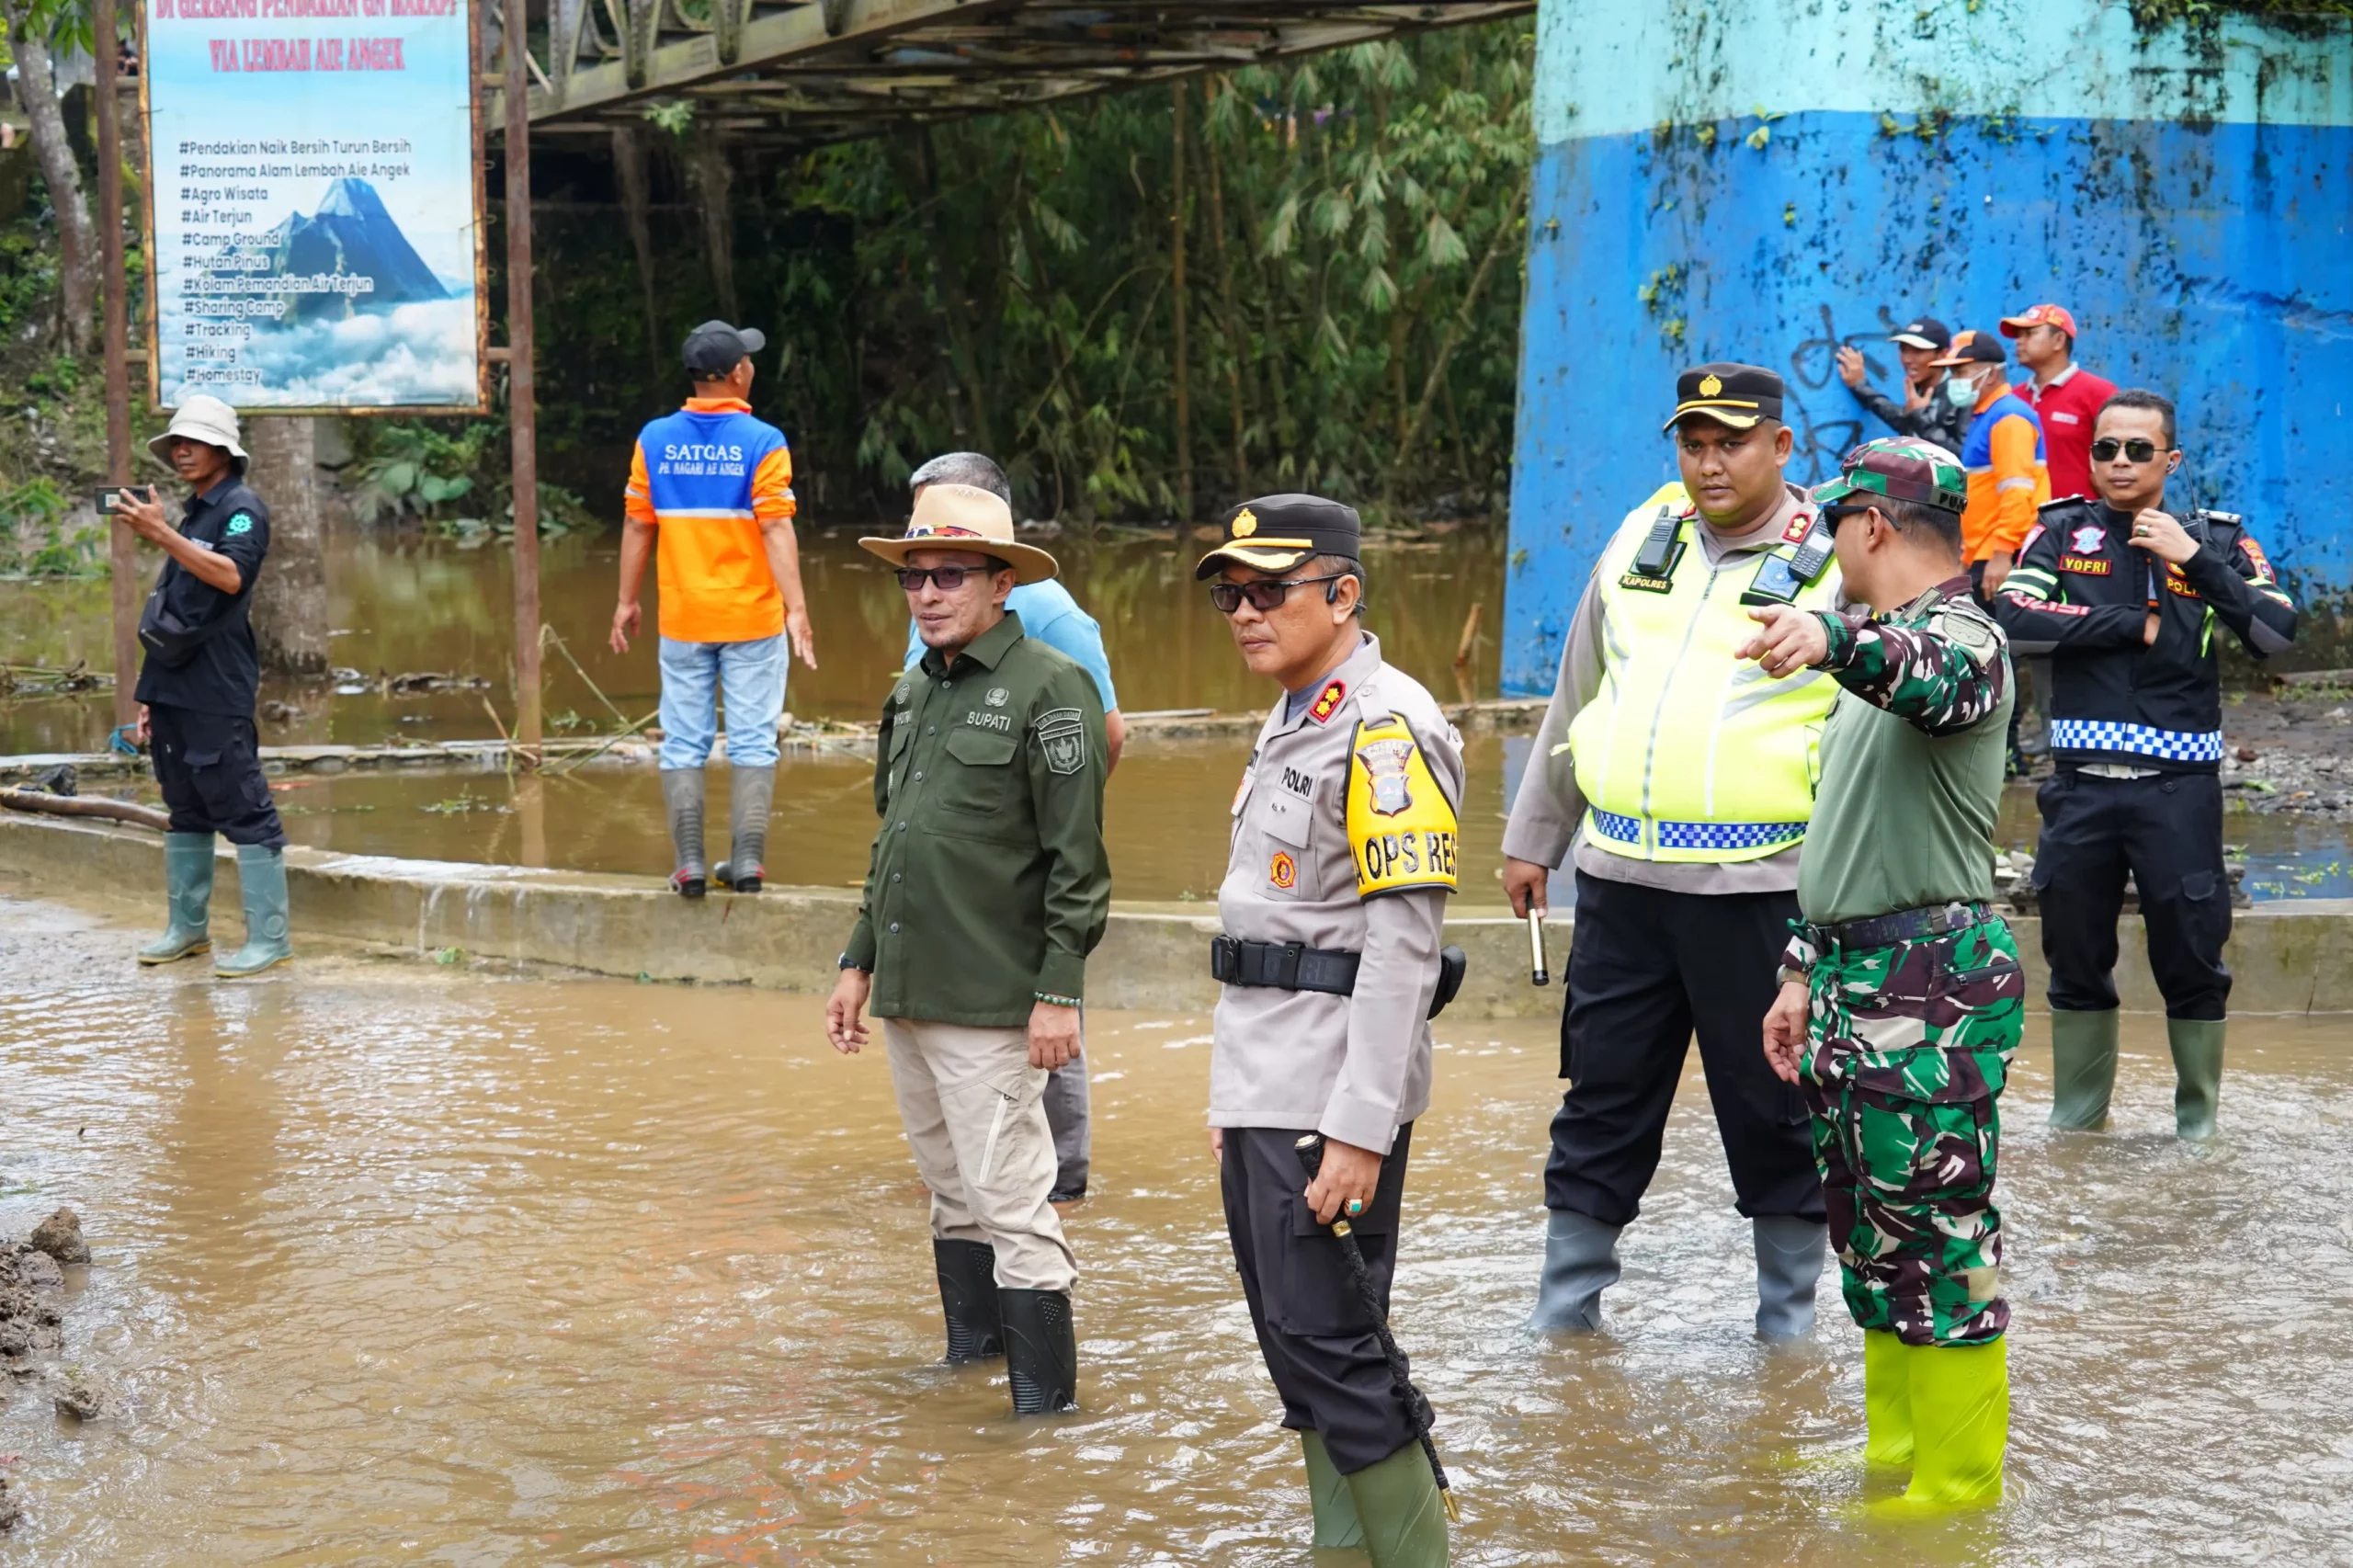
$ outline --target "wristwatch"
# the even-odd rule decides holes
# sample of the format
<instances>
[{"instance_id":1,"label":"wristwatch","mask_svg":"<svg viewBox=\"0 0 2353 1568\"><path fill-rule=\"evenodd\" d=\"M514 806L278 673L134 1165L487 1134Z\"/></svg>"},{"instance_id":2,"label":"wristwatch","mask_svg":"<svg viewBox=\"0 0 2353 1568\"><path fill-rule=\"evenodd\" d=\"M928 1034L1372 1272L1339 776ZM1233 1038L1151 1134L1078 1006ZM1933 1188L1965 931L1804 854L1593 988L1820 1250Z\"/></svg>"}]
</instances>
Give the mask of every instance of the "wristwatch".
<instances>
[{"instance_id":1,"label":"wristwatch","mask_svg":"<svg viewBox=\"0 0 2353 1568\"><path fill-rule=\"evenodd\" d=\"M1808 970L1792 968L1787 965L1780 965L1777 971L1777 978L1779 984L1786 985L1790 983L1810 984Z\"/></svg>"},{"instance_id":2,"label":"wristwatch","mask_svg":"<svg viewBox=\"0 0 2353 1568\"><path fill-rule=\"evenodd\" d=\"M858 963L845 951L840 956L837 961L837 968L842 971L856 969L863 970L863 966Z\"/></svg>"}]
</instances>

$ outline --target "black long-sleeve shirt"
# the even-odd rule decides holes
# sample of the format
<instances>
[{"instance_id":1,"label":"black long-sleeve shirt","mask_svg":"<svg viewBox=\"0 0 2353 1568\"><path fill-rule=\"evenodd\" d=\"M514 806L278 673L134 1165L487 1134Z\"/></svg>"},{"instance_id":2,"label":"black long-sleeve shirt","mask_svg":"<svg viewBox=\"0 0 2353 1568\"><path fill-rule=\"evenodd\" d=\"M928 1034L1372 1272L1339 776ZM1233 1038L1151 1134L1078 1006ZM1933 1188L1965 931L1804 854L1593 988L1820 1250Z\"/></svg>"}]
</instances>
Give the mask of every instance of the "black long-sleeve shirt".
<instances>
[{"instance_id":1,"label":"black long-sleeve shirt","mask_svg":"<svg viewBox=\"0 0 2353 1568\"><path fill-rule=\"evenodd\" d=\"M1891 397L1868 385L1850 390L1868 411L1898 434L1915 436L1930 440L1958 455L1966 437L1974 412L1972 406L1955 404L1945 395L1943 382L1937 384L1921 408L1908 411Z\"/></svg>"},{"instance_id":2,"label":"black long-sleeve shirt","mask_svg":"<svg viewBox=\"0 0 2353 1568\"><path fill-rule=\"evenodd\" d=\"M2129 544L2132 517L2098 503L2072 497L2045 505L1993 608L2018 655L2051 654L2052 674L2051 750L2059 763L2122 763L2170 771L2215 772L2222 756L2220 679L2212 631L2218 621L2259 659L2288 647L2295 633L2298 612L2241 517L2220 512L2191 513L2183 520L2201 547L2177 567ZM2155 642L2143 641L2150 611L2160 616Z\"/></svg>"}]
</instances>

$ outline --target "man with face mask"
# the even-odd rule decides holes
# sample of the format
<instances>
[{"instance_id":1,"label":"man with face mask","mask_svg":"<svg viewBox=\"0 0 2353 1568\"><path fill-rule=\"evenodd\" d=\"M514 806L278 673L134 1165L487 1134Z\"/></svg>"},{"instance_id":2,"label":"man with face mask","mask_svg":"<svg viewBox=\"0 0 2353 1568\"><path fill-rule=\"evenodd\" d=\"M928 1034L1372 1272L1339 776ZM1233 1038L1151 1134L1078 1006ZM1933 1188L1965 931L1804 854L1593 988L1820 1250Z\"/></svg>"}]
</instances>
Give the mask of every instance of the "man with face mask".
<instances>
[{"instance_id":1,"label":"man with face mask","mask_svg":"<svg viewBox=\"0 0 2353 1568\"><path fill-rule=\"evenodd\" d=\"M1946 355L1932 362L1950 372L1944 390L1954 404L1970 412L1972 419L1959 454L1968 475L1968 503L1962 517L1963 558L1982 601L1998 592L2034 519L2036 508L2052 498L2042 429L2033 408L2011 391L2005 374L2006 356L1996 337L1979 330L1958 333Z\"/></svg>"}]
</instances>

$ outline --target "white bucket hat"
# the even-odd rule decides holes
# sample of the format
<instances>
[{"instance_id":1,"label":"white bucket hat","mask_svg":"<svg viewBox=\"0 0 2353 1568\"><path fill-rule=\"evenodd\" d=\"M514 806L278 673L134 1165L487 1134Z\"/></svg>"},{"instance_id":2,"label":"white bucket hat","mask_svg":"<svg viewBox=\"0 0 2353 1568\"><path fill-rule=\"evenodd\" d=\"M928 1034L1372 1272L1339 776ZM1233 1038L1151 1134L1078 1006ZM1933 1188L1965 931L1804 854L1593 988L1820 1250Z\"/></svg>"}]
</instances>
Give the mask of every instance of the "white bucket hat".
<instances>
[{"instance_id":1,"label":"white bucket hat","mask_svg":"<svg viewBox=\"0 0 2353 1568\"><path fill-rule=\"evenodd\" d=\"M149 440L148 447L153 456L168 466L170 443L175 437L185 437L225 449L236 462L238 471L242 475L249 456L238 442L239 424L236 413L225 402L207 394L193 395L176 408L166 432Z\"/></svg>"},{"instance_id":2,"label":"white bucket hat","mask_svg":"<svg viewBox=\"0 0 2353 1568\"><path fill-rule=\"evenodd\" d=\"M903 567L908 555L919 551L971 550L1004 560L1016 571L1017 585L1031 584L1056 577L1059 564L1048 551L1016 541L1009 506L992 493L966 484L934 483L926 486L915 505L904 537L865 537L858 541L865 550Z\"/></svg>"}]
</instances>

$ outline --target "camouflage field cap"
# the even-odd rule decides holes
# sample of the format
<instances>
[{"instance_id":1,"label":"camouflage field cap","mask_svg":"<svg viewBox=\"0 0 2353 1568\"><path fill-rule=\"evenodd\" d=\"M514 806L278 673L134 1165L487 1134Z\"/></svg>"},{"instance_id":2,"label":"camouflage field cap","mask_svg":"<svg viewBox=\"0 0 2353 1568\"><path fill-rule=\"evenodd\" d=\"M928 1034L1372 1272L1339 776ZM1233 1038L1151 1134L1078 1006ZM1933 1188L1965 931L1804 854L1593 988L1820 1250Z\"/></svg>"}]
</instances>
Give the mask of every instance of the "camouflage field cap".
<instances>
[{"instance_id":1,"label":"camouflage field cap","mask_svg":"<svg viewBox=\"0 0 2353 1568\"><path fill-rule=\"evenodd\" d=\"M1840 475L1815 486L1810 494L1819 507L1850 503L1849 498L1881 496L1931 506L1960 514L1967 506L1967 474L1959 460L1944 448L1916 437L1893 437L1872 439L1855 447L1842 459Z\"/></svg>"}]
</instances>

